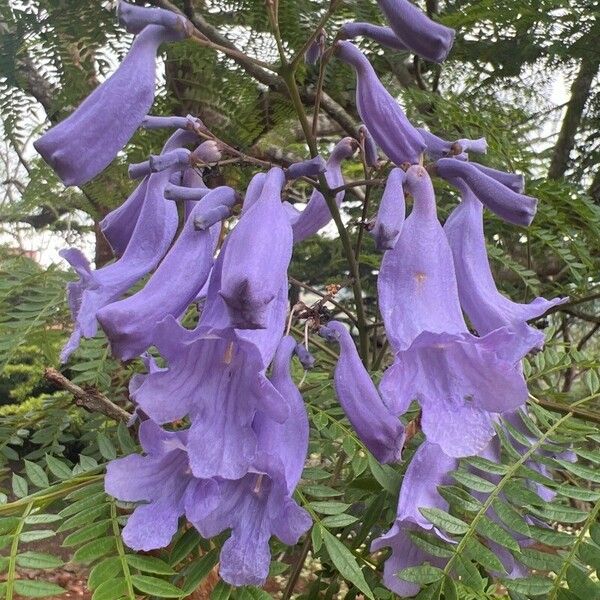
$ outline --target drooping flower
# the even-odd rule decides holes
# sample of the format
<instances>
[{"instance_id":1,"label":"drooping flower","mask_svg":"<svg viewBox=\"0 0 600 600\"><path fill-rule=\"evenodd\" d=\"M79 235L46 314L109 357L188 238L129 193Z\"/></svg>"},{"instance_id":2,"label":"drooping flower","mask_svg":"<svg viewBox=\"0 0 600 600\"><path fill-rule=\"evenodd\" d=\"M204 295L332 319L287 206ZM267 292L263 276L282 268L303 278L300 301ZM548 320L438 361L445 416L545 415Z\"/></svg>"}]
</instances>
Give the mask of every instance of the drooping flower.
<instances>
[{"instance_id":1,"label":"drooping flower","mask_svg":"<svg viewBox=\"0 0 600 600\"><path fill-rule=\"evenodd\" d=\"M159 266L142 290L125 299L109 304L98 311L97 318L108 337L113 355L123 360L128 360L140 355L154 343L154 326L169 314L175 317L182 315L207 280L213 263L213 241L209 227L228 215L237 198L233 189L223 186L213 190L192 210L180 235ZM198 227L200 220L205 225Z\"/></svg>"},{"instance_id":2,"label":"drooping flower","mask_svg":"<svg viewBox=\"0 0 600 600\"><path fill-rule=\"evenodd\" d=\"M178 529L178 521L185 511L184 503L186 488L194 481L189 469L185 447L188 432L167 432L148 419L140 424L139 439L146 456L134 454L111 461L107 466L105 481L105 491L112 496L126 502L144 502L135 508L122 532L123 539L127 545L134 550L147 551L168 546ZM198 483L204 488L204 496L211 500L216 496L206 493L207 489L215 485L212 481Z\"/></svg>"},{"instance_id":3,"label":"drooping flower","mask_svg":"<svg viewBox=\"0 0 600 600\"><path fill-rule=\"evenodd\" d=\"M309 529L311 522L309 515L291 497L300 478L308 447L308 420L302 399L289 373L289 362L296 343L292 338L286 337L281 341L273 363L272 383L288 405L289 417L281 424L258 412L252 426L256 433L258 451L249 472L238 480L215 479L218 489L214 495L218 502L206 502L203 489L188 488L186 500L186 515L204 537L212 537L230 528L232 533L223 546L220 557L220 576L231 585L263 585L268 575L270 560L269 538L274 535L287 544L295 544L301 535Z\"/></svg>"},{"instance_id":4,"label":"drooping flower","mask_svg":"<svg viewBox=\"0 0 600 600\"><path fill-rule=\"evenodd\" d=\"M396 50L405 51L409 50L405 43L396 35L392 28L376 25L366 22L350 22L342 25L338 34L339 39L354 39L360 36L365 36L381 44Z\"/></svg>"},{"instance_id":5,"label":"drooping flower","mask_svg":"<svg viewBox=\"0 0 600 600\"><path fill-rule=\"evenodd\" d=\"M519 194L523 193L525 186L525 179L523 175L519 174L501 171L478 163L473 162L470 164L486 175L508 187Z\"/></svg>"},{"instance_id":6,"label":"drooping flower","mask_svg":"<svg viewBox=\"0 0 600 600\"><path fill-rule=\"evenodd\" d=\"M311 65L315 65L320 59L324 52L326 43L326 34L324 30L320 29L317 33L315 38L306 51L304 57L305 63Z\"/></svg>"},{"instance_id":7,"label":"drooping flower","mask_svg":"<svg viewBox=\"0 0 600 600\"><path fill-rule=\"evenodd\" d=\"M404 45L418 55L433 62L441 62L445 60L453 44L455 34L454 30L432 20L428 17L417 7L408 0L376 0L379 6L397 37L401 40Z\"/></svg>"},{"instance_id":8,"label":"drooping flower","mask_svg":"<svg viewBox=\"0 0 600 600\"><path fill-rule=\"evenodd\" d=\"M285 175L280 168L275 167L268 172L259 198L255 203L242 217L230 235L224 253L220 294L226 303L233 327L245 329L263 329L267 327L268 307L275 299L287 277L287 270L292 251L292 229L287 215L281 201L281 190L285 182Z\"/></svg>"},{"instance_id":9,"label":"drooping flower","mask_svg":"<svg viewBox=\"0 0 600 600\"><path fill-rule=\"evenodd\" d=\"M405 162L416 163L426 146L421 136L411 124L397 102L382 85L369 61L359 49L350 42L346 41L337 41L335 48L335 54L338 58L354 67L357 76L356 97L357 110L362 120L377 143L396 165L400 165Z\"/></svg>"},{"instance_id":10,"label":"drooping flower","mask_svg":"<svg viewBox=\"0 0 600 600\"><path fill-rule=\"evenodd\" d=\"M301 162L293 163L288 167L285 170L286 179L290 180L305 177L317 176L323 173L328 169L325 160L320 155L314 157Z\"/></svg>"},{"instance_id":11,"label":"drooping flower","mask_svg":"<svg viewBox=\"0 0 600 600\"><path fill-rule=\"evenodd\" d=\"M378 461L385 463L392 463L400 460L405 437L403 423L384 405L376 388L361 361L350 333L341 322L332 321L326 326L321 328L320 334L331 341L337 341L340 345L340 355L335 370L334 379L336 395L345 413L361 440Z\"/></svg>"},{"instance_id":12,"label":"drooping flower","mask_svg":"<svg viewBox=\"0 0 600 600\"><path fill-rule=\"evenodd\" d=\"M288 203L284 203L284 207L291 222L294 243L298 243L317 232L331 220L331 214L324 197L320 191L315 188L310 199L303 211L299 211ZM343 161L353 155L359 145L353 138L345 137L337 143L326 163L325 178L331 190L344 185L341 167ZM336 205L340 206L344 196L343 190L335 194Z\"/></svg>"},{"instance_id":13,"label":"drooping flower","mask_svg":"<svg viewBox=\"0 0 600 600\"><path fill-rule=\"evenodd\" d=\"M65 362L73 351L78 347L81 337L93 337L97 331L96 313L102 307L118 299L136 282L155 268L167 251L175 235L178 223L177 209L174 203L164 199L163 193L169 179L169 170L149 176L147 184L146 194L134 229L128 244L122 256L115 262L93 271L84 255L77 249L62 250L61 254L71 265L81 278L77 281L69 283L67 289L69 305L75 322L75 329L61 354L61 360Z\"/></svg>"},{"instance_id":14,"label":"drooping flower","mask_svg":"<svg viewBox=\"0 0 600 600\"><path fill-rule=\"evenodd\" d=\"M124 1L120 0L117 6L117 16L121 25L130 33L137 34L141 33L144 28L149 25L159 25L171 30L180 30L182 34L190 35L190 24L175 12L159 8L149 8L134 5Z\"/></svg>"},{"instance_id":15,"label":"drooping flower","mask_svg":"<svg viewBox=\"0 0 600 600\"><path fill-rule=\"evenodd\" d=\"M145 18L136 12L134 29L139 32L125 58L115 73L94 90L69 117L49 130L33 144L44 159L57 173L65 185L81 185L86 183L106 168L128 141L140 125L154 101L155 85L156 54L160 45L165 42L181 40L187 35L187 20L177 15L171 26L149 25L141 28ZM161 11L160 15L166 12L165 23L172 19L170 11ZM156 21L156 17L152 16L150 22ZM153 8L151 15L158 15Z\"/></svg>"},{"instance_id":16,"label":"drooping flower","mask_svg":"<svg viewBox=\"0 0 600 600\"><path fill-rule=\"evenodd\" d=\"M493 212L506 221L518 225L529 226L535 215L537 207L537 199L517 192L495 179L486 174L472 163L446 158L437 161L435 168L436 174L449 181L458 178L462 179L480 201Z\"/></svg>"},{"instance_id":17,"label":"drooping flower","mask_svg":"<svg viewBox=\"0 0 600 600\"><path fill-rule=\"evenodd\" d=\"M407 170L406 186L414 198L413 210L405 222L395 247L384 254L378 284L380 307L389 341L395 352L395 362L384 374L380 388L384 401L394 414L404 414L413 399L418 401L422 410L422 427L428 441L439 444L448 456L464 456L476 453L485 447L494 434L493 423L494 414L513 410L524 403L527 397L527 389L518 365L521 355L515 354L511 332L504 328L497 330L482 338L478 338L469 333L461 312L451 249L437 217L433 187L425 169L414 165Z\"/></svg>"},{"instance_id":18,"label":"drooping flower","mask_svg":"<svg viewBox=\"0 0 600 600\"><path fill-rule=\"evenodd\" d=\"M503 326L509 326L519 332L514 342L525 345L524 351L543 345L544 337L542 332L526 325L526 322L543 314L550 308L566 301L568 298L558 298L550 301L543 298L537 298L527 304L516 303L499 292L494 281L487 255L483 224L483 205L463 181L458 179L450 182L461 191L461 202L448 218L444 227L453 255L457 278L460 303L479 335L485 335Z\"/></svg>"},{"instance_id":19,"label":"drooping flower","mask_svg":"<svg viewBox=\"0 0 600 600\"><path fill-rule=\"evenodd\" d=\"M395 168L389 173L381 200L378 212L370 232L375 239L377 251L383 251L392 249L396 243L400 234L405 218L405 202L403 186L406 177L405 172L399 168Z\"/></svg>"}]
</instances>

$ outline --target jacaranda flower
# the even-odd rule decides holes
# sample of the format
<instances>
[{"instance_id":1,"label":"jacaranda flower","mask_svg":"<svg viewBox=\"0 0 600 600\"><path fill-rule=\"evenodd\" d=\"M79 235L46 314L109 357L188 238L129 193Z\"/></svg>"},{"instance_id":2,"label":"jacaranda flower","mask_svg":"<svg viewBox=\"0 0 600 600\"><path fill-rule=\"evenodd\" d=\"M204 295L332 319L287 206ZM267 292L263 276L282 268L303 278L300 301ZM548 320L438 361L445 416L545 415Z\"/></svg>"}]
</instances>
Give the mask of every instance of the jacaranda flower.
<instances>
[{"instance_id":1,"label":"jacaranda flower","mask_svg":"<svg viewBox=\"0 0 600 600\"><path fill-rule=\"evenodd\" d=\"M331 220L331 214L321 191L314 189L310 199L303 211L299 211L288 203L283 203L292 225L294 243L298 243L317 232ZM358 147L356 140L346 136L336 144L326 164L325 178L331 190L344 185L343 177L341 168L343 160L350 158ZM339 207L345 195L343 190L336 194L335 199L336 203Z\"/></svg>"},{"instance_id":2,"label":"jacaranda flower","mask_svg":"<svg viewBox=\"0 0 600 600\"><path fill-rule=\"evenodd\" d=\"M94 90L69 117L48 131L34 143L36 150L55 171L66 185L83 185L107 167L139 127L154 101L155 87L156 54L160 45L165 42L180 40L187 35L186 19L176 16L175 26L149 25L140 29L140 22L137 16L135 29L140 31L133 43L129 52L115 73ZM172 19L170 11L159 11L168 14L167 20Z\"/></svg>"},{"instance_id":3,"label":"jacaranda flower","mask_svg":"<svg viewBox=\"0 0 600 600\"><path fill-rule=\"evenodd\" d=\"M503 326L509 326L520 332L514 341L529 347L523 351L543 345L544 337L542 332L526 325L526 322L543 314L553 306L565 302L567 298L558 298L550 301L538 297L526 305L514 302L499 292L495 284L488 260L483 225L483 205L461 179L450 182L460 190L462 201L445 222L444 228L453 254L461 306L480 335L485 335Z\"/></svg>"},{"instance_id":4,"label":"jacaranda flower","mask_svg":"<svg viewBox=\"0 0 600 600\"><path fill-rule=\"evenodd\" d=\"M435 160L451 155L460 155L465 152L487 153L487 143L485 138L481 138L474 140L463 138L457 140L453 142L447 141L435 135L423 128L416 128L423 138L427 147L426 151L429 156Z\"/></svg>"},{"instance_id":5,"label":"jacaranda flower","mask_svg":"<svg viewBox=\"0 0 600 600\"><path fill-rule=\"evenodd\" d=\"M405 162L416 163L426 146L421 136L411 124L397 102L382 85L369 61L359 49L350 42L346 41L337 41L335 48L335 54L338 58L354 67L357 76L356 99L357 110L362 120L377 143L396 165L400 165Z\"/></svg>"},{"instance_id":6,"label":"jacaranda flower","mask_svg":"<svg viewBox=\"0 0 600 600\"><path fill-rule=\"evenodd\" d=\"M377 0L378 4L396 35L407 48L422 57L433 62L441 62L445 60L453 44L455 31L431 20L417 7L408 0Z\"/></svg>"},{"instance_id":7,"label":"jacaranda flower","mask_svg":"<svg viewBox=\"0 0 600 600\"><path fill-rule=\"evenodd\" d=\"M213 263L213 239L208 228L230 214L231 208L236 201L236 195L233 189L223 186L213 190L192 210L180 235L159 266L142 290L127 298L110 304L98 311L97 318L108 337L113 355L123 360L128 360L140 355L154 343L154 326L168 315L180 317L206 282ZM206 226L198 229L198 222L203 218Z\"/></svg>"},{"instance_id":8,"label":"jacaranda flower","mask_svg":"<svg viewBox=\"0 0 600 600\"><path fill-rule=\"evenodd\" d=\"M403 414L415 398L422 408L422 427L428 441L439 444L449 456L464 456L476 453L485 447L494 434L493 414L513 410L524 403L527 397L527 388L518 366L521 355L515 355L510 332L503 328L480 339L469 333L461 311L451 249L437 217L433 187L425 169L418 166L408 168L405 185L414 198L413 210L405 222L395 247L384 254L378 281L379 302L388 338L395 352L395 362L384 374L380 388L384 401L395 415Z\"/></svg>"},{"instance_id":9,"label":"jacaranda flower","mask_svg":"<svg viewBox=\"0 0 600 600\"><path fill-rule=\"evenodd\" d=\"M401 231L405 218L405 200L403 188L405 177L405 171L399 168L395 168L389 174L381 200L377 215L370 232L375 239L377 251L383 251L392 249L396 243Z\"/></svg>"},{"instance_id":10,"label":"jacaranda flower","mask_svg":"<svg viewBox=\"0 0 600 600\"><path fill-rule=\"evenodd\" d=\"M334 376L336 395L345 413L361 440L378 461L385 463L392 463L400 460L405 437L403 424L383 403L376 388L361 361L350 333L341 322L331 321L327 326L321 328L320 334L331 341L337 341L340 345L340 354Z\"/></svg>"},{"instance_id":11,"label":"jacaranda flower","mask_svg":"<svg viewBox=\"0 0 600 600\"><path fill-rule=\"evenodd\" d=\"M404 51L410 50L398 37L390 27L379 26L366 22L350 22L342 25L338 34L339 39L354 39L360 36L368 37L383 45L397 50Z\"/></svg>"},{"instance_id":12,"label":"jacaranda flower","mask_svg":"<svg viewBox=\"0 0 600 600\"><path fill-rule=\"evenodd\" d=\"M377 167L379 163L379 159L377 146L367 127L363 123L359 128L359 139L364 152L364 159L367 166L372 167Z\"/></svg>"},{"instance_id":13,"label":"jacaranda flower","mask_svg":"<svg viewBox=\"0 0 600 600\"><path fill-rule=\"evenodd\" d=\"M471 163L452 159L444 158L437 161L435 168L436 174L449 181L458 178L462 179L480 201L493 212L506 221L514 224L527 226L531 224L537 209L537 199L517 192L486 174Z\"/></svg>"}]
</instances>

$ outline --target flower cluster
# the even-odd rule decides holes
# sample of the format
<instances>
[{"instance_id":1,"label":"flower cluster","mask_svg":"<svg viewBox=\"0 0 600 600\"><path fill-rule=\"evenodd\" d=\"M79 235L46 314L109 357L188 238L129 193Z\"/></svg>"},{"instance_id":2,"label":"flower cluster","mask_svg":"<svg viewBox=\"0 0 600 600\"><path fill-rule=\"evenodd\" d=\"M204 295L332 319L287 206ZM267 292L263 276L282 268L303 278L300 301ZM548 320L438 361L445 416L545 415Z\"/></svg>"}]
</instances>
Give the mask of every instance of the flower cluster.
<instances>
[{"instance_id":1,"label":"flower cluster","mask_svg":"<svg viewBox=\"0 0 600 600\"><path fill-rule=\"evenodd\" d=\"M64 360L100 326L108 337L113 355L123 361L142 356L148 371L131 379L130 393L140 420L139 434L143 453L114 460L107 467L106 491L120 500L138 503L122 533L132 549L147 550L168 546L183 515L206 538L231 530L221 552L220 573L232 585L263 584L270 565L269 537L294 545L311 524L308 513L293 500L308 448L308 420L302 398L289 372L294 353L307 368L314 362L305 347L284 333L288 310L288 267L294 246L324 227L332 217L325 196L316 188L303 212L281 199L287 181L300 177L323 177L331 190L343 187L342 164L361 146L366 165L379 166L378 146L397 166L390 171L377 215L369 227L379 251L384 252L378 283L380 309L395 358L377 389L362 363L347 326L334 321L320 328L321 335L341 346L334 380L337 397L357 434L379 462L399 462L406 439L402 417L415 399L421 410L420 425L426 438L408 468L392 530L373 542L372 549L393 548L385 569L385 585L402 595L415 593L415 587L396 576L402 567L440 560L426 555L411 541L414 531L434 529L418 508L447 506L435 487L446 482L461 456L481 455L497 461L499 452L495 430L501 415L516 421L528 395L520 364L525 354L543 345L543 335L526 323L562 300L516 304L497 291L487 259L482 218L484 206L512 224L529 225L536 211L536 200L523 194L522 177L469 163L469 152L486 152L485 139L447 141L412 125L397 102L381 84L367 58L348 40L362 34L393 48L412 51L433 62L446 59L455 32L432 21L407 0L377 0L390 27L361 23L344 24L334 44L333 54L356 69L357 108L363 122L356 137L339 140L326 161L319 157L254 175L243 196L226 185L208 190L200 174L204 164L217 162L228 149L196 117L148 117L153 100L157 45L191 36L192 24L172 12L119 3L119 19L136 37L124 62L70 117L44 134L35 146L67 185L83 185L108 165L139 127L176 129L159 154L129 168L130 177L141 181L129 198L102 221L102 229L118 259L95 271L77 249L62 252L80 277L67 291L76 329L63 351ZM443 227L438 219L431 173L443 178L459 190L462 200ZM322 58L327 36L320 30L306 56L313 63ZM194 329L186 329L180 322L192 304L201 313ZM223 222L240 203L239 220L226 237ZM509 574L521 568L497 550ZM166 363L161 367L147 352L154 346ZM141 290L127 296L133 285L151 273ZM412 196L413 209L407 218L405 194ZM184 224L180 229L177 202L183 203ZM333 199L339 207L345 193L339 190ZM433 161L427 169L421 164L425 153Z\"/></svg>"}]
</instances>

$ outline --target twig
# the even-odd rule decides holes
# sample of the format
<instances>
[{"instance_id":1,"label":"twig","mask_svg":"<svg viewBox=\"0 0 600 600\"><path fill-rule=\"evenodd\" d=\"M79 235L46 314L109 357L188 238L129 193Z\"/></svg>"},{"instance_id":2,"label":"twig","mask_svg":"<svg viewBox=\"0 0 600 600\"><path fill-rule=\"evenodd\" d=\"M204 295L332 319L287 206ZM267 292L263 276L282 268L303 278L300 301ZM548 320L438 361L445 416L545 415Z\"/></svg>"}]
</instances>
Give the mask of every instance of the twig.
<instances>
[{"instance_id":1,"label":"twig","mask_svg":"<svg viewBox=\"0 0 600 600\"><path fill-rule=\"evenodd\" d=\"M94 389L85 390L72 382L54 368L49 367L45 369L44 376L47 380L70 393L74 396L76 405L84 408L92 412L98 412L114 420L127 422L131 418L131 414L114 403L100 392Z\"/></svg>"}]
</instances>

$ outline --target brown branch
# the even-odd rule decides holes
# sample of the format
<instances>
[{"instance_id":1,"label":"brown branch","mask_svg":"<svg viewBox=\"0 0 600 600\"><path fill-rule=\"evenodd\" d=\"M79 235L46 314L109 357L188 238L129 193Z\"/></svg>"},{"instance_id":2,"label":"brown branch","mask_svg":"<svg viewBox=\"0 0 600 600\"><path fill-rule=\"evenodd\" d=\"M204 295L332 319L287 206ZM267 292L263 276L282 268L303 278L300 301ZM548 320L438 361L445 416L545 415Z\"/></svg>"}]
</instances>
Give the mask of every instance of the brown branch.
<instances>
[{"instance_id":1,"label":"brown branch","mask_svg":"<svg viewBox=\"0 0 600 600\"><path fill-rule=\"evenodd\" d=\"M54 368L49 367L45 369L44 374L45 379L57 386L69 392L74 396L76 405L82 407L91 412L97 412L103 414L113 420L126 422L131 418L131 414L114 403L97 390L93 389L85 390L72 382Z\"/></svg>"}]
</instances>

